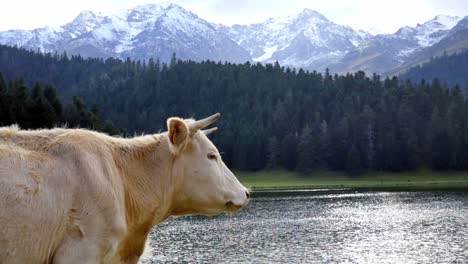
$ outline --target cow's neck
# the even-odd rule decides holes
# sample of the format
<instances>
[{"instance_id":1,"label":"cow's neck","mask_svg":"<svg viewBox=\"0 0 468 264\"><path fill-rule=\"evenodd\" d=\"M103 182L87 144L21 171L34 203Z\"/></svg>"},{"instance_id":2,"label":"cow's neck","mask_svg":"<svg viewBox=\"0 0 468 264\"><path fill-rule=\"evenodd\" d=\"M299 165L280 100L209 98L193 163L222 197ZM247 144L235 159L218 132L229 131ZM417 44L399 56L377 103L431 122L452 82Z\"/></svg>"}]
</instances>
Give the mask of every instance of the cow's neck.
<instances>
[{"instance_id":1,"label":"cow's neck","mask_svg":"<svg viewBox=\"0 0 468 264\"><path fill-rule=\"evenodd\" d=\"M170 175L172 169L173 157L170 150L168 139L163 133L157 135L145 136L127 140L126 144L120 147L120 156L124 159L117 163L122 165L120 169L125 191L125 207L127 224L130 232L145 233L147 234L153 225L163 221L168 217L171 205L172 189L173 188Z\"/></svg>"},{"instance_id":2,"label":"cow's neck","mask_svg":"<svg viewBox=\"0 0 468 264\"><path fill-rule=\"evenodd\" d=\"M116 163L120 165L119 169L124 187L125 199L125 205L127 228L127 234L122 240L119 247L119 257L123 262L135 260L139 258L143 252L146 239L152 227L156 224L163 221L169 217L173 193L173 186L171 174L174 158L170 150L169 141L168 137L164 134L157 134L159 135L146 136L125 140L120 145L118 151Z\"/></svg>"}]
</instances>

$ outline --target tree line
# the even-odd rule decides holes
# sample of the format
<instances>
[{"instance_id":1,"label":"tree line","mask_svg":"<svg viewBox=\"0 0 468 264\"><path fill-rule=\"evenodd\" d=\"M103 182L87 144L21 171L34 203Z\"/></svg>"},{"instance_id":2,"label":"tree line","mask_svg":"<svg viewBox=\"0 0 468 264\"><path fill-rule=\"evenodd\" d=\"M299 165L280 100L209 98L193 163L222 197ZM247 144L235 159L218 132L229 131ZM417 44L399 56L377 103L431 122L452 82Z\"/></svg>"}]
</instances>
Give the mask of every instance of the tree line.
<instances>
[{"instance_id":1,"label":"tree line","mask_svg":"<svg viewBox=\"0 0 468 264\"><path fill-rule=\"evenodd\" d=\"M240 170L258 170L268 168L282 168L304 172L319 170L346 171L353 174L376 170L389 171L404 171L427 167L439 170L468 170L468 103L459 86L449 87L437 80L412 82L395 77L382 79L377 75L367 76L363 71L341 75L289 68L277 64L234 64L209 61L199 62L177 60L175 56L168 65L155 60L143 61L85 58L63 54L42 54L10 47L0 46L0 72L8 68L7 79L21 74L27 81L38 80L55 85L59 94L65 98L75 95L80 96L89 105L96 104L101 110L103 116L128 133L156 133L165 129L165 119L171 116L202 118L218 111L223 115L217 125L221 130L214 135L213 140L223 154L223 158L232 168Z\"/></svg>"},{"instance_id":2,"label":"tree line","mask_svg":"<svg viewBox=\"0 0 468 264\"><path fill-rule=\"evenodd\" d=\"M437 77L441 82L446 83L450 86L453 86L457 84L463 87L468 87L468 50L464 50L450 55L446 53L439 57L431 58L428 62L418 65L409 69L401 75L401 78L415 80L427 79L431 80Z\"/></svg>"},{"instance_id":3,"label":"tree line","mask_svg":"<svg viewBox=\"0 0 468 264\"><path fill-rule=\"evenodd\" d=\"M119 134L121 131L114 127L111 122L103 120L96 105L89 110L79 97L73 97L70 102L64 104L58 99L55 88L50 85L42 85L36 82L31 89L27 87L22 79L14 79L7 84L0 72L0 126L7 126L15 124L24 129L50 128L63 126L87 128L112 134Z\"/></svg>"}]
</instances>

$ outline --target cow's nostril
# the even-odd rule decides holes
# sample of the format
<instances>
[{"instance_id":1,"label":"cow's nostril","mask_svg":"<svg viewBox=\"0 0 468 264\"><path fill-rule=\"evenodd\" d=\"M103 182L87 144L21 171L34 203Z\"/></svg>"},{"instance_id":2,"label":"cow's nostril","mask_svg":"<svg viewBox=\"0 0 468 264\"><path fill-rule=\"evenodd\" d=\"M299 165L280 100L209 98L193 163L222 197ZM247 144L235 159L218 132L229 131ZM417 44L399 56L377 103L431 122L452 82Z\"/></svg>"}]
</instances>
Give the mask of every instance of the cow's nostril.
<instances>
[{"instance_id":1,"label":"cow's nostril","mask_svg":"<svg viewBox=\"0 0 468 264\"><path fill-rule=\"evenodd\" d=\"M246 194L247 199L250 199L250 193L247 191L245 192Z\"/></svg>"}]
</instances>

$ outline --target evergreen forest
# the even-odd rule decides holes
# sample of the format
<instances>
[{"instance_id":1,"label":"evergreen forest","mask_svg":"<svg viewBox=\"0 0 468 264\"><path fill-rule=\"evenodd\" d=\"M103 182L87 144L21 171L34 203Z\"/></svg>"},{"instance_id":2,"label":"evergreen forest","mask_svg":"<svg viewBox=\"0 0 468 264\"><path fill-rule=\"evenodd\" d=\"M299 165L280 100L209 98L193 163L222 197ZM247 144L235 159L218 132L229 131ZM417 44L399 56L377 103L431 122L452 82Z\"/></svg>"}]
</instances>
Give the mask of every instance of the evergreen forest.
<instances>
[{"instance_id":1,"label":"evergreen forest","mask_svg":"<svg viewBox=\"0 0 468 264\"><path fill-rule=\"evenodd\" d=\"M427 62L411 68L402 74L401 73L401 78L406 79L410 79L414 81L418 81L422 79L433 80L431 79L438 78L442 83L446 83L450 86L453 86L457 84L463 87L468 87L468 49L451 55L445 54L439 57L432 58Z\"/></svg>"},{"instance_id":2,"label":"evergreen forest","mask_svg":"<svg viewBox=\"0 0 468 264\"><path fill-rule=\"evenodd\" d=\"M43 86L36 82L32 88L28 88L22 79L17 79L10 81L7 85L0 72L0 122L1 126L17 125L23 129L34 129L60 127L87 128L112 134L120 134L122 131L114 127L112 122L103 119L95 105L89 110L79 97L72 97L70 101L64 104L58 98L54 87L47 85Z\"/></svg>"},{"instance_id":3,"label":"evergreen forest","mask_svg":"<svg viewBox=\"0 0 468 264\"><path fill-rule=\"evenodd\" d=\"M369 76L362 72L350 73L343 75L284 67L277 63L264 65L252 63L236 64L209 61L199 62L177 60L175 56L167 65L156 60L142 61L88 58L55 53L44 54L14 47L0 46L0 70L5 81L0 81L0 120L2 125L17 123L26 128L51 127L63 123L105 131L112 134L157 133L165 130L166 118L173 116L201 118L220 111L222 117L216 124L220 129L212 138L222 154L224 161L231 167L238 170L285 169L307 173L316 170L346 171L354 176L369 171L407 171L422 168L441 170L468 170L468 103L459 85L448 86L437 79L412 81L395 77L382 78L376 74ZM91 110L86 109L85 104L93 106ZM35 82L45 83L44 88Z\"/></svg>"}]
</instances>

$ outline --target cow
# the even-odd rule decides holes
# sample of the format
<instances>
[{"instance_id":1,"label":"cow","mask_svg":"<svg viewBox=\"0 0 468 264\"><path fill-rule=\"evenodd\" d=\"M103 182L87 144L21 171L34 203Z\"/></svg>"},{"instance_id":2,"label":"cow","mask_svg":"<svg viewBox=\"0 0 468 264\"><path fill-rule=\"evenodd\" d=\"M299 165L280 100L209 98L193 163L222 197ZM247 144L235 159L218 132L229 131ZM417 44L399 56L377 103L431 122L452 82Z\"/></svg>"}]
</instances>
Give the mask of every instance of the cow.
<instances>
[{"instance_id":1,"label":"cow","mask_svg":"<svg viewBox=\"0 0 468 264\"><path fill-rule=\"evenodd\" d=\"M48 130L20 130L16 127L0 128L0 263L137 263L143 252L148 235L153 226L173 216L200 214L209 216L227 212L236 212L249 203L250 194L223 162L217 149L207 136L218 128L204 129L219 118L219 113L201 120L186 120L175 117L167 119L167 132L130 138L113 137L105 134L83 129L56 128Z\"/></svg>"}]
</instances>

